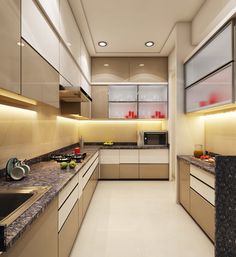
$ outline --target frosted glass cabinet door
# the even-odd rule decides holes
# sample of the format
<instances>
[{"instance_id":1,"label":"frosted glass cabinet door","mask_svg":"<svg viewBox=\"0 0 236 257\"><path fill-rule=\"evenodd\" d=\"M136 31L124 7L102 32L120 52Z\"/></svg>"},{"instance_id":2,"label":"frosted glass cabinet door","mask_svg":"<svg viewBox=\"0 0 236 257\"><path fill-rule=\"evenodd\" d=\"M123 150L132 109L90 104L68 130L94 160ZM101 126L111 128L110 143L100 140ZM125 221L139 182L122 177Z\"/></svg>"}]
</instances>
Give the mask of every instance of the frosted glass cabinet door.
<instances>
[{"instance_id":1,"label":"frosted glass cabinet door","mask_svg":"<svg viewBox=\"0 0 236 257\"><path fill-rule=\"evenodd\" d=\"M3 0L0 4L0 36L1 40L0 47L0 87L19 94L20 92L20 46L18 45L20 42L20 0Z\"/></svg>"},{"instance_id":2,"label":"frosted glass cabinet door","mask_svg":"<svg viewBox=\"0 0 236 257\"><path fill-rule=\"evenodd\" d=\"M137 103L109 103L109 118L116 118L120 119L131 118L137 118Z\"/></svg>"},{"instance_id":3,"label":"frosted glass cabinet door","mask_svg":"<svg viewBox=\"0 0 236 257\"><path fill-rule=\"evenodd\" d=\"M194 56L185 64L185 82L186 80L185 86L187 87L202 78L219 68L233 60L232 51L232 32L233 26L231 22L205 46Z\"/></svg>"},{"instance_id":4,"label":"frosted glass cabinet door","mask_svg":"<svg viewBox=\"0 0 236 257\"><path fill-rule=\"evenodd\" d=\"M156 84L158 85L145 85L139 86L139 101L167 101L167 85L160 85Z\"/></svg>"},{"instance_id":5,"label":"frosted glass cabinet door","mask_svg":"<svg viewBox=\"0 0 236 257\"><path fill-rule=\"evenodd\" d=\"M132 86L124 85L126 86L119 85L115 85L113 86L109 86L109 101L137 101L137 87L136 85Z\"/></svg>"},{"instance_id":6,"label":"frosted glass cabinet door","mask_svg":"<svg viewBox=\"0 0 236 257\"><path fill-rule=\"evenodd\" d=\"M226 67L215 73L204 80L186 89L186 112L192 112L200 110L225 104L233 102L232 101L232 64Z\"/></svg>"},{"instance_id":7,"label":"frosted glass cabinet door","mask_svg":"<svg viewBox=\"0 0 236 257\"><path fill-rule=\"evenodd\" d=\"M146 102L144 103L139 103L139 118L144 119L149 119L153 118L160 119L166 119L167 117L167 102L160 103L156 102L149 102L151 103Z\"/></svg>"}]
</instances>

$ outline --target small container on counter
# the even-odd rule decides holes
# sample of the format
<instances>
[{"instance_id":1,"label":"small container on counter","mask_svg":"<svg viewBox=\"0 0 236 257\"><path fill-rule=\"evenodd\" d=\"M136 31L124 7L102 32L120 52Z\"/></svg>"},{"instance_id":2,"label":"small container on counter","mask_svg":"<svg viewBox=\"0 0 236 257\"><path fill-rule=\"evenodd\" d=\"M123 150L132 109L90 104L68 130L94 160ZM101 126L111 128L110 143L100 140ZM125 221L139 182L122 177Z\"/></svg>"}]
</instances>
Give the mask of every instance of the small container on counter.
<instances>
[{"instance_id":1,"label":"small container on counter","mask_svg":"<svg viewBox=\"0 0 236 257\"><path fill-rule=\"evenodd\" d=\"M199 144L196 144L195 147L194 153L194 157L199 158L200 158L201 155L202 157L203 153L203 145Z\"/></svg>"}]
</instances>

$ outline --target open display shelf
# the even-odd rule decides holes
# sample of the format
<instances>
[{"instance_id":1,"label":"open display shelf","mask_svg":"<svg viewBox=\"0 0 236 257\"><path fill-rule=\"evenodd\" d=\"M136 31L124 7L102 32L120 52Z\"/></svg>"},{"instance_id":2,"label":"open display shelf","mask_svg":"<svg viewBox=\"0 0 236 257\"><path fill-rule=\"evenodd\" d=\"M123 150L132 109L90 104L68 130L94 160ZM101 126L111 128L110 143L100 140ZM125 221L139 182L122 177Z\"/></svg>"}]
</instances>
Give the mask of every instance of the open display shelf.
<instances>
[{"instance_id":1,"label":"open display shelf","mask_svg":"<svg viewBox=\"0 0 236 257\"><path fill-rule=\"evenodd\" d=\"M168 115L168 109L167 111L168 101L168 85L159 84L155 84L149 85L109 85L109 118L114 119L167 119Z\"/></svg>"}]
</instances>

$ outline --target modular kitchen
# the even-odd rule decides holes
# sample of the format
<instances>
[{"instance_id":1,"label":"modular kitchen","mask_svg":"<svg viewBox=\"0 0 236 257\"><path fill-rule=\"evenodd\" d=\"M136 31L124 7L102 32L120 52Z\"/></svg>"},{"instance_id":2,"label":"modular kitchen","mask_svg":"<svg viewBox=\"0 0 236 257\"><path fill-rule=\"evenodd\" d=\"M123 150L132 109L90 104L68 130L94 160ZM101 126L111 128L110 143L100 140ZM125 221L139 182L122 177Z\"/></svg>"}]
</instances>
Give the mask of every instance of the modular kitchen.
<instances>
[{"instance_id":1,"label":"modular kitchen","mask_svg":"<svg viewBox=\"0 0 236 257\"><path fill-rule=\"evenodd\" d=\"M236 87L235 79L236 37L236 0L186 0L170 1L100 0L1 0L0 5L0 219L0 256L5 257L206 257L236 257Z\"/></svg>"}]
</instances>

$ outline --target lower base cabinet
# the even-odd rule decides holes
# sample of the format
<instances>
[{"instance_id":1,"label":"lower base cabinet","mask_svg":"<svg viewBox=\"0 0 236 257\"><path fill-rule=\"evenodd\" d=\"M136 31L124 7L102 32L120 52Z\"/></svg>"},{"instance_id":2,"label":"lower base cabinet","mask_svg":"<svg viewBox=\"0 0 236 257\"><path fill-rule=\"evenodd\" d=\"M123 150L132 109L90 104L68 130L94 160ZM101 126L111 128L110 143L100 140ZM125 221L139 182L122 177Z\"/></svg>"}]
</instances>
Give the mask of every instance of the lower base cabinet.
<instances>
[{"instance_id":1,"label":"lower base cabinet","mask_svg":"<svg viewBox=\"0 0 236 257\"><path fill-rule=\"evenodd\" d=\"M139 173L140 179L168 179L169 177L169 165L167 164L140 164L139 167Z\"/></svg>"},{"instance_id":2,"label":"lower base cabinet","mask_svg":"<svg viewBox=\"0 0 236 257\"><path fill-rule=\"evenodd\" d=\"M62 227L60 231L58 236L59 244L59 257L68 257L72 248L74 242L76 238L79 228L79 202L77 201L72 210L66 221Z\"/></svg>"},{"instance_id":3,"label":"lower base cabinet","mask_svg":"<svg viewBox=\"0 0 236 257\"><path fill-rule=\"evenodd\" d=\"M81 196L78 200L78 205L79 219L79 229L80 229L83 219L83 205L82 207L83 203L83 195L81 195Z\"/></svg>"},{"instance_id":4,"label":"lower base cabinet","mask_svg":"<svg viewBox=\"0 0 236 257\"><path fill-rule=\"evenodd\" d=\"M1 255L1 257L44 257L58 257L58 210L57 205L58 207L57 199L55 199L37 219L29 228L19 240L6 252Z\"/></svg>"},{"instance_id":5,"label":"lower base cabinet","mask_svg":"<svg viewBox=\"0 0 236 257\"><path fill-rule=\"evenodd\" d=\"M139 177L139 165L137 164L120 164L120 178L123 179L138 179Z\"/></svg>"},{"instance_id":6,"label":"lower base cabinet","mask_svg":"<svg viewBox=\"0 0 236 257\"><path fill-rule=\"evenodd\" d=\"M190 189L190 213L193 218L205 232L214 243L215 240L215 207L213 206L197 193L194 190Z\"/></svg>"},{"instance_id":7,"label":"lower base cabinet","mask_svg":"<svg viewBox=\"0 0 236 257\"><path fill-rule=\"evenodd\" d=\"M179 172L179 201L181 205L185 208L187 212L190 212L190 164L186 162L183 160L179 160L178 164Z\"/></svg>"},{"instance_id":8,"label":"lower base cabinet","mask_svg":"<svg viewBox=\"0 0 236 257\"><path fill-rule=\"evenodd\" d=\"M119 179L120 177L119 171L120 167L119 166L121 165L117 164L101 164L100 167L100 178L103 179Z\"/></svg>"}]
</instances>

